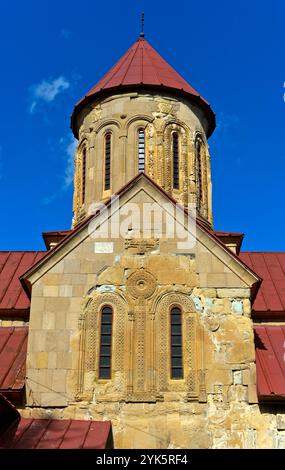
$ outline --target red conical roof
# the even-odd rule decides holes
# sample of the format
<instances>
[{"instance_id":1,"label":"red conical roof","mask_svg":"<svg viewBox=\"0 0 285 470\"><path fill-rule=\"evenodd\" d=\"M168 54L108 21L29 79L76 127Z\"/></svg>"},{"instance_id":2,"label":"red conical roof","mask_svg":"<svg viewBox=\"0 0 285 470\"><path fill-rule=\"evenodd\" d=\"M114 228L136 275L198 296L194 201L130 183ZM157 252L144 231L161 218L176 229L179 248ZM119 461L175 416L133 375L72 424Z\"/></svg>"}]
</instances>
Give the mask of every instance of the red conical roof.
<instances>
[{"instance_id":1,"label":"red conical roof","mask_svg":"<svg viewBox=\"0 0 285 470\"><path fill-rule=\"evenodd\" d=\"M198 92L189 85L155 50L144 38L139 38L128 50L121 58L89 92L79 102L75 107L72 119L72 128L73 126L74 118L77 111L90 100L100 93L115 91L115 89L130 88L146 87L159 88L174 90L189 96L206 111L209 119L209 136L215 128L215 116L206 100L200 96Z\"/></svg>"}]
</instances>

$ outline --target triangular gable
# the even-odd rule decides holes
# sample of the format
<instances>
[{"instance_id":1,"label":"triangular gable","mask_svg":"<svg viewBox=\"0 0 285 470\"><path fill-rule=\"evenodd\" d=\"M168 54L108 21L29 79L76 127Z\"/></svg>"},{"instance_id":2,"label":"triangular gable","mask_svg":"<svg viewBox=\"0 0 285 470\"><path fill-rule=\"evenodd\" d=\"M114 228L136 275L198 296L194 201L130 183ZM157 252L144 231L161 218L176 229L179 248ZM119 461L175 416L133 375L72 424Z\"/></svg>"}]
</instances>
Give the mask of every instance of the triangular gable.
<instances>
[{"instance_id":1,"label":"triangular gable","mask_svg":"<svg viewBox=\"0 0 285 470\"><path fill-rule=\"evenodd\" d=\"M29 285L39 278L81 243L90 236L90 226L95 225L101 226L111 215L113 199L111 198L106 204L106 210L102 213L92 215L83 222L55 247L46 254L43 259L38 262L21 277L21 281L27 289ZM142 173L138 175L117 193L119 199L118 208L120 209L129 202L133 201L138 201L138 198L150 202L152 201L162 207L166 204L175 207L176 210L180 211L180 223L188 230L188 224L191 217L183 207L177 205L175 200L173 199L147 176ZM204 227L202 223L197 220L195 222L195 236L197 240L201 244L220 261L223 263L249 287L255 290L257 289L261 281L259 277L218 239L214 234Z\"/></svg>"}]
</instances>

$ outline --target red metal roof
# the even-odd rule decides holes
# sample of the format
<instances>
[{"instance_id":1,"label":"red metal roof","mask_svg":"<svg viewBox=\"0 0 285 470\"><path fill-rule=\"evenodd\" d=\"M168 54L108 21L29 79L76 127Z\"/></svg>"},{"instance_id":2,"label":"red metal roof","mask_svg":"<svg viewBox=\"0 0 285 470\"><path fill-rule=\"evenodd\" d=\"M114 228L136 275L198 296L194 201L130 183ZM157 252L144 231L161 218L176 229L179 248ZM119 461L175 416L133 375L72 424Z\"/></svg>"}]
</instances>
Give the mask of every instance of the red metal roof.
<instances>
[{"instance_id":1,"label":"red metal roof","mask_svg":"<svg viewBox=\"0 0 285 470\"><path fill-rule=\"evenodd\" d=\"M277 318L285 319L285 252L240 252L239 257L263 279L255 300L253 304L253 317L258 318L279 319Z\"/></svg>"},{"instance_id":2,"label":"red metal roof","mask_svg":"<svg viewBox=\"0 0 285 470\"><path fill-rule=\"evenodd\" d=\"M257 377L257 390L259 398L285 399L285 363L284 359L285 349L285 326L255 326L256 359Z\"/></svg>"},{"instance_id":3,"label":"red metal roof","mask_svg":"<svg viewBox=\"0 0 285 470\"><path fill-rule=\"evenodd\" d=\"M82 105L86 103L88 98L93 97L99 93L108 90L113 90L118 88L134 86L161 87L182 92L193 98L208 112L210 127L209 136L215 128L215 116L207 101L174 70L144 38L139 38L118 61L105 75L85 96L75 107L75 112L78 105ZM72 119L72 128L73 126L73 117Z\"/></svg>"},{"instance_id":4,"label":"red metal roof","mask_svg":"<svg viewBox=\"0 0 285 470\"><path fill-rule=\"evenodd\" d=\"M49 420L42 419L22 418L14 435L14 436L9 435L6 439L5 433L2 437L0 444L0 448L27 449L104 449L113 447L111 425L111 421L94 421L72 420L57 420L53 419Z\"/></svg>"},{"instance_id":5,"label":"red metal roof","mask_svg":"<svg viewBox=\"0 0 285 470\"><path fill-rule=\"evenodd\" d=\"M30 267L44 256L44 252L28 252L24 251L18 252L12 252L0 251L0 314L4 312L12 313L13 312L18 313L21 311L29 311L30 302L18 278Z\"/></svg>"},{"instance_id":6,"label":"red metal roof","mask_svg":"<svg viewBox=\"0 0 285 470\"><path fill-rule=\"evenodd\" d=\"M25 368L27 345L28 331L28 327L0 327L0 389L1 393L7 392L19 391L23 389L25 382Z\"/></svg>"}]
</instances>

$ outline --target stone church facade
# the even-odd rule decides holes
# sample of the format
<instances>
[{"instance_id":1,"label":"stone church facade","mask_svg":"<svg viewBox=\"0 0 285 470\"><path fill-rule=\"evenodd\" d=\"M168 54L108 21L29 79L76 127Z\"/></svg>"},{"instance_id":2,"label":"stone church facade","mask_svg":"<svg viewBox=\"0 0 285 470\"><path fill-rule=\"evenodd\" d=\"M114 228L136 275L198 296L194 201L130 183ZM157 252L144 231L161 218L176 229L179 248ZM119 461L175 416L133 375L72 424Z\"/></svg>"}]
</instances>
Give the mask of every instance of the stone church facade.
<instances>
[{"instance_id":1,"label":"stone church facade","mask_svg":"<svg viewBox=\"0 0 285 470\"><path fill-rule=\"evenodd\" d=\"M30 299L29 315L22 319L3 312L2 328L28 325L28 334L24 396L18 408L23 418L111 421L115 448L285 448L285 370L281 344L285 339L284 311L279 307L269 316L267 307L253 308L261 294L266 297L261 274L249 260L250 254L240 253L242 234L213 231L212 192L210 157L207 140L215 128L215 116L208 103L160 57L142 36L106 75L74 108L71 127L78 142L75 159L74 196L73 205L74 215L71 231L44 233L47 251L20 273L22 288ZM270 351L265 340L270 333L277 346ZM263 392L265 381L269 390Z\"/></svg>"}]
</instances>

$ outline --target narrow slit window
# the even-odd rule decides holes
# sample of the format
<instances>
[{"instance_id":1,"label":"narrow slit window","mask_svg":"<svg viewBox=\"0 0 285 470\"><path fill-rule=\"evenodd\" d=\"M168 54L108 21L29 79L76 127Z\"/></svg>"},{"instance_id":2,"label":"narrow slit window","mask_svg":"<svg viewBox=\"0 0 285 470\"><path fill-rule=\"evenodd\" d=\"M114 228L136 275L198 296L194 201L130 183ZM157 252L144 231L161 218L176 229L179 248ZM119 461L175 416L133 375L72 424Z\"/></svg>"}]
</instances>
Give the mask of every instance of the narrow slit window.
<instances>
[{"instance_id":1,"label":"narrow slit window","mask_svg":"<svg viewBox=\"0 0 285 470\"><path fill-rule=\"evenodd\" d=\"M86 149L84 146L82 156L82 203L83 205L85 201L86 183Z\"/></svg>"},{"instance_id":2,"label":"narrow slit window","mask_svg":"<svg viewBox=\"0 0 285 470\"><path fill-rule=\"evenodd\" d=\"M107 307L103 307L101 314L101 321L100 344L100 349L99 372L99 379L111 379L111 367L112 345L112 332L113 312L111 307L105 306Z\"/></svg>"},{"instance_id":3,"label":"narrow slit window","mask_svg":"<svg viewBox=\"0 0 285 470\"><path fill-rule=\"evenodd\" d=\"M171 379L183 379L183 369L182 346L182 332L181 309L177 307L171 309Z\"/></svg>"},{"instance_id":4,"label":"narrow slit window","mask_svg":"<svg viewBox=\"0 0 285 470\"><path fill-rule=\"evenodd\" d=\"M179 189L179 137L177 132L172 133L172 142L173 162L173 188L175 189Z\"/></svg>"},{"instance_id":5,"label":"narrow slit window","mask_svg":"<svg viewBox=\"0 0 285 470\"><path fill-rule=\"evenodd\" d=\"M105 137L105 170L104 187L105 191L110 189L111 179L111 133L107 133Z\"/></svg>"},{"instance_id":6,"label":"narrow slit window","mask_svg":"<svg viewBox=\"0 0 285 470\"><path fill-rule=\"evenodd\" d=\"M197 191L197 208L200 209L201 207L202 199L203 195L202 178L202 154L201 156L202 145L200 139L197 140L196 151L196 171Z\"/></svg>"},{"instance_id":7,"label":"narrow slit window","mask_svg":"<svg viewBox=\"0 0 285 470\"><path fill-rule=\"evenodd\" d=\"M145 130L142 128L141 127L138 131L138 170L139 172L143 172L145 169Z\"/></svg>"}]
</instances>

